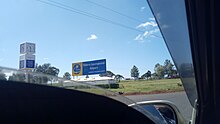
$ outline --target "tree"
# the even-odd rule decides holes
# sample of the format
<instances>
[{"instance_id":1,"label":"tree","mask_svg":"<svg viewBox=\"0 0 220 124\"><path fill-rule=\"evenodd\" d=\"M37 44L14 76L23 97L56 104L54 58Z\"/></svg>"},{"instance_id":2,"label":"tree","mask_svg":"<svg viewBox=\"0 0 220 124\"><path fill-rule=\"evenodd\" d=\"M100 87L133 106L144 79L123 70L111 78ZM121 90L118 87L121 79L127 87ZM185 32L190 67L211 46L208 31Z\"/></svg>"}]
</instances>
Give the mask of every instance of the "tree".
<instances>
[{"instance_id":1,"label":"tree","mask_svg":"<svg viewBox=\"0 0 220 124\"><path fill-rule=\"evenodd\" d=\"M41 73L54 76L58 77L59 71L59 69L55 67L51 66L51 65L50 63L46 63L42 65L36 65L35 69L32 71L35 72ZM49 78L49 76L43 76L35 75L37 76L33 76L33 80L32 82L44 84L48 83L48 81L51 81L56 79L54 78Z\"/></svg>"},{"instance_id":2,"label":"tree","mask_svg":"<svg viewBox=\"0 0 220 124\"><path fill-rule=\"evenodd\" d=\"M46 63L42 65L39 65L38 67L38 64L34 70L34 72L40 72L41 73L50 75L54 76L58 76L59 72L59 69L55 67L51 66L51 64L50 63Z\"/></svg>"},{"instance_id":3,"label":"tree","mask_svg":"<svg viewBox=\"0 0 220 124\"><path fill-rule=\"evenodd\" d=\"M151 76L151 71L148 70L148 71L141 76L141 79L149 79Z\"/></svg>"},{"instance_id":4,"label":"tree","mask_svg":"<svg viewBox=\"0 0 220 124\"><path fill-rule=\"evenodd\" d=\"M169 78L177 77L177 71L174 65L170 60L166 59L164 63L164 72L167 76Z\"/></svg>"},{"instance_id":5,"label":"tree","mask_svg":"<svg viewBox=\"0 0 220 124\"><path fill-rule=\"evenodd\" d=\"M151 74L152 79L158 79L158 77L156 73L152 73L154 74Z\"/></svg>"},{"instance_id":6,"label":"tree","mask_svg":"<svg viewBox=\"0 0 220 124\"><path fill-rule=\"evenodd\" d=\"M120 82L120 80L124 78L122 75L118 74L116 75L115 76L116 81Z\"/></svg>"},{"instance_id":7,"label":"tree","mask_svg":"<svg viewBox=\"0 0 220 124\"><path fill-rule=\"evenodd\" d=\"M0 80L7 80L6 77L5 73L2 72L2 70L0 70Z\"/></svg>"},{"instance_id":8,"label":"tree","mask_svg":"<svg viewBox=\"0 0 220 124\"><path fill-rule=\"evenodd\" d=\"M151 76L151 71L149 69L146 74L147 79L149 79Z\"/></svg>"},{"instance_id":9,"label":"tree","mask_svg":"<svg viewBox=\"0 0 220 124\"><path fill-rule=\"evenodd\" d=\"M10 76L9 76L8 80L13 81L18 81L25 82L26 78L25 74L19 73L14 73Z\"/></svg>"},{"instance_id":10,"label":"tree","mask_svg":"<svg viewBox=\"0 0 220 124\"><path fill-rule=\"evenodd\" d=\"M106 73L98 75L101 77L112 77L116 75L114 73L110 71L106 71Z\"/></svg>"},{"instance_id":11,"label":"tree","mask_svg":"<svg viewBox=\"0 0 220 124\"><path fill-rule=\"evenodd\" d=\"M134 65L131 70L131 77L134 77L134 79L138 79L139 77L139 72L138 68Z\"/></svg>"},{"instance_id":12,"label":"tree","mask_svg":"<svg viewBox=\"0 0 220 124\"><path fill-rule=\"evenodd\" d=\"M65 72L63 76L64 79L71 80L71 74L69 72Z\"/></svg>"},{"instance_id":13,"label":"tree","mask_svg":"<svg viewBox=\"0 0 220 124\"><path fill-rule=\"evenodd\" d=\"M146 79L146 73L144 73L141 77L141 79Z\"/></svg>"},{"instance_id":14,"label":"tree","mask_svg":"<svg viewBox=\"0 0 220 124\"><path fill-rule=\"evenodd\" d=\"M174 66L170 60L166 59L164 63L164 74L168 75L166 76L168 77L172 76L174 71L172 70L174 70Z\"/></svg>"},{"instance_id":15,"label":"tree","mask_svg":"<svg viewBox=\"0 0 220 124\"><path fill-rule=\"evenodd\" d=\"M155 66L154 70L159 79L164 78L164 67L158 63L155 65Z\"/></svg>"}]
</instances>

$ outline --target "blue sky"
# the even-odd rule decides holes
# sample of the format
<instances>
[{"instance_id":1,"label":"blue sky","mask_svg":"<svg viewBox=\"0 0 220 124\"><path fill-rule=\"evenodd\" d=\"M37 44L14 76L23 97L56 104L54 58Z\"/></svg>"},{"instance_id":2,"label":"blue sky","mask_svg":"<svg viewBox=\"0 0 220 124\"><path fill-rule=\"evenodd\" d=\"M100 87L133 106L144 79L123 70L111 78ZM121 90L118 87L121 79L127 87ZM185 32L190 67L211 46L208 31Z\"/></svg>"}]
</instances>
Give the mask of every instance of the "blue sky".
<instances>
[{"instance_id":1,"label":"blue sky","mask_svg":"<svg viewBox=\"0 0 220 124\"><path fill-rule=\"evenodd\" d=\"M157 62L162 64L166 58L172 60L162 38L155 37L155 35L161 37L159 30L147 3L145 0L92 0L96 3L136 19L137 20L131 19L109 10L91 3L86 0L53 0L69 6L75 9L86 12L111 21L123 26L120 26L92 18L43 3L36 0L8 0L6 1L1 1L0 8L0 57L0 66L15 68L18 68L19 56L19 44L26 41L36 43L36 63L41 64L46 63L50 63L54 66L60 68L60 77L66 72L71 72L71 64L75 62L87 61L99 59L106 59L107 63L107 70L111 70L114 74L121 74L126 77L130 77L130 70L134 64L138 67L141 75L148 70L153 71L154 66ZM133 29L122 27L126 26ZM50 2L51 1L43 0L42 1ZM143 32L134 31L136 30L139 30Z\"/></svg>"}]
</instances>

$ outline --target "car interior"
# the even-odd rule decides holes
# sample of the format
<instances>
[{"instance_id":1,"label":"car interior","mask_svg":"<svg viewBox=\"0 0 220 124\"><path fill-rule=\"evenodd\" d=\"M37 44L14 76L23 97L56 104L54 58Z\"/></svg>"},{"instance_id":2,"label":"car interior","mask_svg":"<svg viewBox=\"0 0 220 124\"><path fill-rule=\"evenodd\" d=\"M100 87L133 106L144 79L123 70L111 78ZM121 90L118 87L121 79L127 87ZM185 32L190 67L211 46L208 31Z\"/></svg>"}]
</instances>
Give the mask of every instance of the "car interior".
<instances>
[{"instance_id":1,"label":"car interior","mask_svg":"<svg viewBox=\"0 0 220 124\"><path fill-rule=\"evenodd\" d=\"M127 106L127 105L112 99L102 96L89 93L49 86L18 82L8 81L0 81L0 96L1 100L0 115L1 116L0 123L63 123L80 123L84 124L88 123L103 124L103 123L108 124L150 124L154 122L143 114L132 108Z\"/></svg>"}]
</instances>

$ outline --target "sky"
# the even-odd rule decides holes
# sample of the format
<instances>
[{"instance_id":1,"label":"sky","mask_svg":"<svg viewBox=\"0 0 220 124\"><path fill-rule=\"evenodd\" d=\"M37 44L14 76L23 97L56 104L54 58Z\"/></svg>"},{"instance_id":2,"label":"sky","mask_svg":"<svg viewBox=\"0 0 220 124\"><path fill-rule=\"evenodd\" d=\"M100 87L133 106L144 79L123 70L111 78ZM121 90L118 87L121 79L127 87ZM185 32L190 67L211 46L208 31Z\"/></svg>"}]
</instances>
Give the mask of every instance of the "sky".
<instances>
[{"instance_id":1,"label":"sky","mask_svg":"<svg viewBox=\"0 0 220 124\"><path fill-rule=\"evenodd\" d=\"M106 59L107 63L107 70L109 70L116 74L120 74L126 77L130 77L130 71L134 64L137 66L140 72L140 76L149 70L154 72L154 67L156 63L162 64L167 59L171 60L171 58L161 35L158 27L147 3L145 0L64 0L8 0L6 1L1 1L0 8L0 66L8 67L18 69L19 65L19 45L23 42L31 42L36 43L36 63L40 64L48 63L60 69L59 77L61 76L66 72L72 73L72 63L102 59Z\"/></svg>"}]
</instances>

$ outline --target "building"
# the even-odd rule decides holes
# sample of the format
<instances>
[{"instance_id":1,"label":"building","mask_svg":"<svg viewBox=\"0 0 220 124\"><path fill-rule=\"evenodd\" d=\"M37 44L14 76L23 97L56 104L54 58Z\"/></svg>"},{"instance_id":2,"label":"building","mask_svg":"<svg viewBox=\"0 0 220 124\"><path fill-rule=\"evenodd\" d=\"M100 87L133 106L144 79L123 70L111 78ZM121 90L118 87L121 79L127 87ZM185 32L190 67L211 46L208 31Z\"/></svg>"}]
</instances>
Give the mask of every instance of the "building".
<instances>
[{"instance_id":1,"label":"building","mask_svg":"<svg viewBox=\"0 0 220 124\"><path fill-rule=\"evenodd\" d=\"M85 83L93 85L108 84L115 84L116 82L117 81L113 78L109 77L94 77L90 78L82 78L74 79L71 81L65 81L63 85L66 86L73 86L75 82L76 83Z\"/></svg>"}]
</instances>

